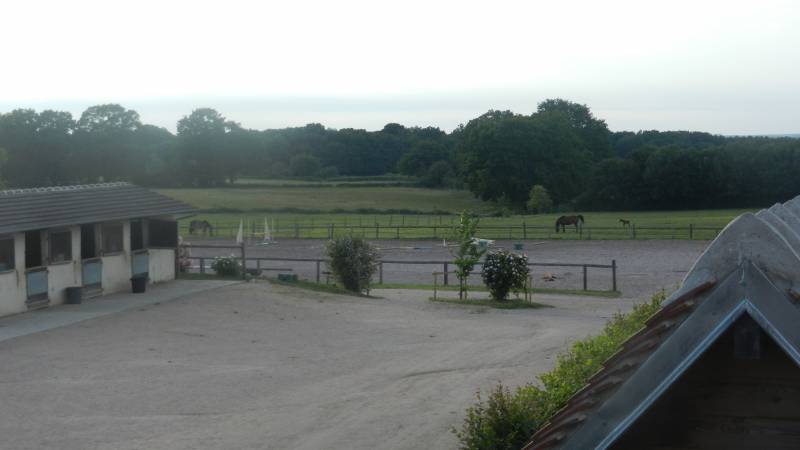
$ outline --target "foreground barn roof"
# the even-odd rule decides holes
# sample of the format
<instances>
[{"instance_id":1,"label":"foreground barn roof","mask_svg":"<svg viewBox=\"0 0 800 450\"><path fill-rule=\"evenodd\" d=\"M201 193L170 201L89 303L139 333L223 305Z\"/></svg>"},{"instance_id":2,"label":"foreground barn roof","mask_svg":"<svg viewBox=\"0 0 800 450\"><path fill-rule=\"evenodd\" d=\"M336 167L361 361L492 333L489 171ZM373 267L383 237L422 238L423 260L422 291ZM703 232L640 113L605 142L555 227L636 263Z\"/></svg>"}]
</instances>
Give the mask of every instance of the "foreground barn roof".
<instances>
[{"instance_id":1,"label":"foreground barn roof","mask_svg":"<svg viewBox=\"0 0 800 450\"><path fill-rule=\"evenodd\" d=\"M776 344L795 365L800 365L800 224L800 197L754 214L743 214L729 224L698 259L683 281L681 288L665 301L661 309L647 321L645 327L625 342L622 347L554 417L534 435L525 449L607 449L619 444L626 431L636 432L636 423L698 360L725 333L742 320L753 322ZM785 434L786 429L771 431Z\"/></svg>"},{"instance_id":2,"label":"foreground barn roof","mask_svg":"<svg viewBox=\"0 0 800 450\"><path fill-rule=\"evenodd\" d=\"M157 193L153 191L127 183L105 183L99 184L11 190L0 191L0 234L108 221L151 217L194 214L196 210L192 206Z\"/></svg>"}]
</instances>

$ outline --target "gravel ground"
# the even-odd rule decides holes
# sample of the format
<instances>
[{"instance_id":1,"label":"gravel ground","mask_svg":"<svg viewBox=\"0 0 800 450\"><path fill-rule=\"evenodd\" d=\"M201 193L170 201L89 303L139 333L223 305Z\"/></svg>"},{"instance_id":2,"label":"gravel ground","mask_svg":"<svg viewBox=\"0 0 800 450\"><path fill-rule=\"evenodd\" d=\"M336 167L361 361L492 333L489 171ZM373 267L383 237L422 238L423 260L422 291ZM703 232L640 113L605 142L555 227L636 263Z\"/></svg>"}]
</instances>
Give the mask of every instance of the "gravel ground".
<instances>
[{"instance_id":1,"label":"gravel ground","mask_svg":"<svg viewBox=\"0 0 800 450\"><path fill-rule=\"evenodd\" d=\"M539 295L536 300L556 307L506 311L427 302L428 292L383 290L378 299L323 294L260 282L239 284L0 342L0 421L1 447L10 449L117 450L150 449L373 449L451 449L458 445L449 428L462 422L464 408L472 403L476 388L489 389L499 380L512 386L535 380L535 375L552 367L554 356L574 340L597 332L614 312L630 308L631 300Z\"/></svg>"},{"instance_id":2,"label":"gravel ground","mask_svg":"<svg viewBox=\"0 0 800 450\"><path fill-rule=\"evenodd\" d=\"M618 288L626 298L646 298L659 289L671 290L676 288L690 267L708 245L708 241L668 240L638 240L552 241L524 241L524 251L532 262L552 262L608 265L615 259L618 267ZM373 241L381 250L383 259L406 261L435 261L452 260L451 249L443 247L441 242L431 241ZM280 240L277 244L266 246L250 245L247 249L248 257L324 258L324 240ZM432 271L443 271L442 265L418 264L384 264L384 283L397 283L433 284ZM534 271L534 285L538 287L580 289L582 285L582 268L536 267ZM283 262L272 261L264 263L264 267L277 268L291 268L303 278L314 280L316 276L316 267L314 262ZM612 288L611 269L588 268L588 288L596 290L608 290ZM218 250L194 249L191 255L198 256L220 255ZM512 249L515 241L496 241L494 247ZM558 278L551 282L542 281L542 275L545 271L553 274ZM231 243L231 241L192 240L191 243ZM480 277L475 276L472 283L480 283ZM451 283L456 282L451 275ZM276 271L266 272L273 275Z\"/></svg>"}]
</instances>

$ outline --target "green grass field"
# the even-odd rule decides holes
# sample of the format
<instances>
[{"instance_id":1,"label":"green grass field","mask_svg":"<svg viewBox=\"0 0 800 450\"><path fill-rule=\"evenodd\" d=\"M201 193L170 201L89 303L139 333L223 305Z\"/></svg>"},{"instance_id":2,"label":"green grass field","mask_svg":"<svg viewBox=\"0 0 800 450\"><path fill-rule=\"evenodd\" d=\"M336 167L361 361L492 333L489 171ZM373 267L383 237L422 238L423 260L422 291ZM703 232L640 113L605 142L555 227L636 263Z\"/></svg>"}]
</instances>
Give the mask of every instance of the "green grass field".
<instances>
[{"instance_id":1,"label":"green grass field","mask_svg":"<svg viewBox=\"0 0 800 450\"><path fill-rule=\"evenodd\" d=\"M162 189L158 192L191 204L202 210L234 209L239 210L268 210L275 211L293 209L322 213L328 213L340 211L352 213L358 210L374 210L378 211L401 210L412 212L442 212L457 213L465 208L478 212L485 212L495 209L494 205L476 199L467 191L440 190L412 187L266 187L260 186L252 188L171 189Z\"/></svg>"},{"instance_id":2,"label":"green grass field","mask_svg":"<svg viewBox=\"0 0 800 450\"><path fill-rule=\"evenodd\" d=\"M384 175L386 176L342 177L336 177L322 180L298 178L286 179L261 178L251 177L243 177L236 179L234 186L247 188L254 187L328 187L332 186L355 187L384 186L411 186L419 184L419 179L414 177L395 175Z\"/></svg>"},{"instance_id":3,"label":"green grass field","mask_svg":"<svg viewBox=\"0 0 800 450\"><path fill-rule=\"evenodd\" d=\"M243 211L239 212L203 212L193 219L207 220L217 229L220 236L234 236L242 219L248 234L262 234L264 219L268 217L274 238L327 238L332 230L335 235L351 233L373 239L439 239L448 237L460 211L467 209L483 215L497 211L497 205L476 199L467 191L440 190L411 187L315 187L258 187L248 188L180 189L161 189L161 193L187 202L205 211ZM518 215L507 217L482 217L479 237L491 239L633 239L711 239L734 217L749 210L728 209L720 210L633 212L576 212L584 215L585 223L582 232L555 233L554 221L562 214ZM619 218L629 220L634 227L622 228ZM182 226L185 234L189 221L184 219Z\"/></svg>"}]
</instances>

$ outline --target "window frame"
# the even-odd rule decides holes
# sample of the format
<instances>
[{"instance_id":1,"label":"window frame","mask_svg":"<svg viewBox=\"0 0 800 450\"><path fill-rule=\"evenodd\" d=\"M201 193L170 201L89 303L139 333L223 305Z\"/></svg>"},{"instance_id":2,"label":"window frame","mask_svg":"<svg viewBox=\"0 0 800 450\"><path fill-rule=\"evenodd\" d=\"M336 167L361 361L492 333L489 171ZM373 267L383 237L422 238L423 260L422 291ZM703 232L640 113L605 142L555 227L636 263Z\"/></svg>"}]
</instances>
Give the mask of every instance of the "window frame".
<instances>
[{"instance_id":1,"label":"window frame","mask_svg":"<svg viewBox=\"0 0 800 450\"><path fill-rule=\"evenodd\" d=\"M11 267L7 269L0 269L0 274L2 274L16 271L16 238L12 235L0 235L0 242L5 241L10 241L11 245Z\"/></svg>"},{"instance_id":2,"label":"window frame","mask_svg":"<svg viewBox=\"0 0 800 450\"><path fill-rule=\"evenodd\" d=\"M125 250L124 222L109 222L100 224L101 246L101 256L113 256L117 255L124 254ZM107 242L106 239L106 230L110 227L119 227L120 231L120 235L119 242L120 246L119 250L109 251L106 247Z\"/></svg>"}]
</instances>

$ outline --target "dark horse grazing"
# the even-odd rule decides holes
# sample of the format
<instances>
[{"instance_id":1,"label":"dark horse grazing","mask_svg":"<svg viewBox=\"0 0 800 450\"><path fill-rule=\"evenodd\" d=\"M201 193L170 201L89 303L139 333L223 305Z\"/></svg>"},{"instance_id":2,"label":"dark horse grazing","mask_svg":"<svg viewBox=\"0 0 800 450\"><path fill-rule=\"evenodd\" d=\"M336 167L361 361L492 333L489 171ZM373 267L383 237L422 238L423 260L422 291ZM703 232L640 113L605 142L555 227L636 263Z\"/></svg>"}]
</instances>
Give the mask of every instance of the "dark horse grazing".
<instances>
[{"instance_id":1,"label":"dark horse grazing","mask_svg":"<svg viewBox=\"0 0 800 450\"><path fill-rule=\"evenodd\" d=\"M204 234L213 235L213 228L211 224L207 221L203 220L192 220L189 225L189 232L192 236L198 231Z\"/></svg>"},{"instance_id":2,"label":"dark horse grazing","mask_svg":"<svg viewBox=\"0 0 800 450\"><path fill-rule=\"evenodd\" d=\"M559 231L559 225L562 231L566 231L565 229L566 225L574 225L576 232L578 231L579 221L582 225L584 221L583 215L576 215L574 216L562 216L557 219L556 224L556 233L560 232Z\"/></svg>"}]
</instances>

